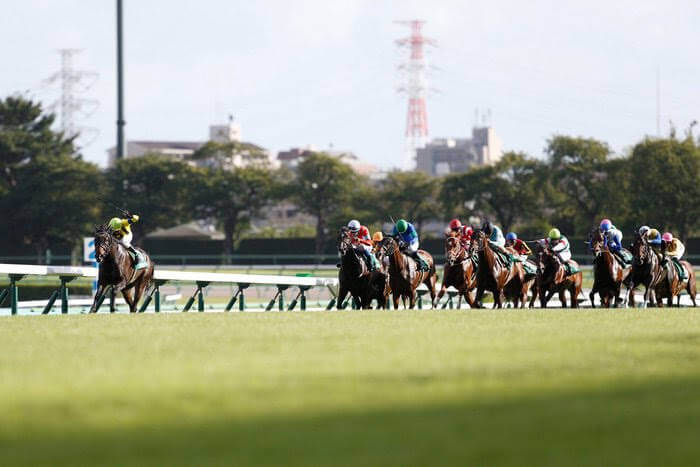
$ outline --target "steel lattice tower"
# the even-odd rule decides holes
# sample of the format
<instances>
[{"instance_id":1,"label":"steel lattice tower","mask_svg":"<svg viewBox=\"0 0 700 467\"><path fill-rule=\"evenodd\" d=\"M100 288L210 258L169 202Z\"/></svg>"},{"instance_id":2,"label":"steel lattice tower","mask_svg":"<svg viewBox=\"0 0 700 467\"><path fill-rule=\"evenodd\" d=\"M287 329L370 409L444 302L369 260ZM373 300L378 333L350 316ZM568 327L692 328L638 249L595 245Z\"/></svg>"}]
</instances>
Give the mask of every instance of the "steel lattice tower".
<instances>
[{"instance_id":1,"label":"steel lattice tower","mask_svg":"<svg viewBox=\"0 0 700 467\"><path fill-rule=\"evenodd\" d=\"M399 65L399 69L406 72L406 80L399 88L399 92L405 92L408 96L408 105L406 121L406 144L403 168L407 170L414 170L416 166L416 150L425 146L428 140L428 128L426 102L427 81L426 76L426 65L424 55L424 45L435 46L436 42L422 35L422 28L426 21L412 20L410 21L397 21L396 23L410 27L412 35L396 40L396 44L401 48L406 48L410 52L408 60Z\"/></svg>"}]
</instances>

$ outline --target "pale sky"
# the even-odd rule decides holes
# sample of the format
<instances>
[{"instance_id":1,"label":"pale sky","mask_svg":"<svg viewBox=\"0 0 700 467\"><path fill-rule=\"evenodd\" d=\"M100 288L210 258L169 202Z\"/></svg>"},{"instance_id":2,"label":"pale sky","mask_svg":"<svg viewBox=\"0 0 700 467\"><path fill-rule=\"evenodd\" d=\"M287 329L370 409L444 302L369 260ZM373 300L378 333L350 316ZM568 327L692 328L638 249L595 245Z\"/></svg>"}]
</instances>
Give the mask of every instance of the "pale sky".
<instances>
[{"instance_id":1,"label":"pale sky","mask_svg":"<svg viewBox=\"0 0 700 467\"><path fill-rule=\"evenodd\" d=\"M425 34L440 43L428 56L433 67L429 85L440 91L430 94L427 105L430 136L469 137L476 108L492 110L492 123L506 150L522 150L540 158L547 139L556 133L600 138L621 153L644 136L656 134L656 71L660 69L662 133L667 133L670 119L681 130L700 117L700 1L440 1L337 1L125 0L125 72L127 139L206 140L209 124L224 122L231 113L242 126L244 139L275 151L308 144L355 152L360 158L386 168L402 164L407 98L395 92L401 78L396 68L403 56L393 42L409 32L393 20L426 19ZM93 115L77 119L78 124L99 129L99 134L83 151L86 159L105 165L107 148L114 146L116 113L115 2L104 0L5 0L0 11L0 96L26 91L47 103L59 97L58 86L42 86L42 81L60 68L58 48L82 48L75 61L78 69L99 72L99 80L81 96L100 101Z\"/></svg>"}]
</instances>

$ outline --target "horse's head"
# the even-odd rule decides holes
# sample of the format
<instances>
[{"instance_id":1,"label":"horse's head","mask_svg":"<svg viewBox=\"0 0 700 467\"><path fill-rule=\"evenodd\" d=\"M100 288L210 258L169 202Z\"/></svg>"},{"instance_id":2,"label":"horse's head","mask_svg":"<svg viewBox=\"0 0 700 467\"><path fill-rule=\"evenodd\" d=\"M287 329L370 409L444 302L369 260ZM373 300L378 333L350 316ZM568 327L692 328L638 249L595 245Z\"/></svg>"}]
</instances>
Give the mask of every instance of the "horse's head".
<instances>
[{"instance_id":1,"label":"horse's head","mask_svg":"<svg viewBox=\"0 0 700 467\"><path fill-rule=\"evenodd\" d=\"M475 229L472 234L470 247L470 251L475 252L482 251L486 247L488 238L485 232L481 229Z\"/></svg>"},{"instance_id":2,"label":"horse's head","mask_svg":"<svg viewBox=\"0 0 700 467\"><path fill-rule=\"evenodd\" d=\"M631 251L634 258L635 264L643 264L645 260L648 256L648 252L650 251L649 246L644 235L637 233L631 247Z\"/></svg>"},{"instance_id":3,"label":"horse's head","mask_svg":"<svg viewBox=\"0 0 700 467\"><path fill-rule=\"evenodd\" d=\"M337 242L337 246L339 253L340 251L341 256L346 254L348 250L352 248L352 241L349 234L349 229L343 225L339 231Z\"/></svg>"},{"instance_id":4,"label":"horse's head","mask_svg":"<svg viewBox=\"0 0 700 467\"><path fill-rule=\"evenodd\" d=\"M602 233L598 227L595 227L589 234L589 238L588 242L590 250L592 251L595 256L599 256L602 252L604 247L604 241Z\"/></svg>"},{"instance_id":5,"label":"horse's head","mask_svg":"<svg viewBox=\"0 0 700 467\"><path fill-rule=\"evenodd\" d=\"M455 236L451 236L446 239L445 246L445 256L448 263L452 266L461 261L460 258L462 257L464 250L459 239Z\"/></svg>"},{"instance_id":6,"label":"horse's head","mask_svg":"<svg viewBox=\"0 0 700 467\"><path fill-rule=\"evenodd\" d=\"M109 254L116 239L113 235L112 229L108 225L104 224L102 225L96 226L94 234L95 258L98 263L102 263Z\"/></svg>"},{"instance_id":7,"label":"horse's head","mask_svg":"<svg viewBox=\"0 0 700 467\"><path fill-rule=\"evenodd\" d=\"M398 246L396 241L393 237L389 236L385 236L382 241L380 241L377 247L377 256L381 263L385 257L389 257L393 255Z\"/></svg>"}]
</instances>

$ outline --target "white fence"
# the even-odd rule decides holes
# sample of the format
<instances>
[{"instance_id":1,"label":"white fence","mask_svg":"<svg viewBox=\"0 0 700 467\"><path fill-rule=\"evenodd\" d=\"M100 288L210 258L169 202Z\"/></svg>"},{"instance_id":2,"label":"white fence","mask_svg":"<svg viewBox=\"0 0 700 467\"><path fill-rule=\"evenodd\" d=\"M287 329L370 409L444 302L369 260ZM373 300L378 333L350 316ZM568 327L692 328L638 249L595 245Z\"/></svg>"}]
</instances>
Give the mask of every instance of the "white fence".
<instances>
[{"instance_id":1,"label":"white fence","mask_svg":"<svg viewBox=\"0 0 700 467\"><path fill-rule=\"evenodd\" d=\"M286 308L292 310L298 302L302 310L306 309L306 291L313 287L326 287L333 298L329 304L328 309L334 304L337 292L338 280L334 278L303 277L272 275L236 274L177 271L156 269L154 273L154 285L141 304L140 311L144 312L153 300L156 313L160 311L161 300L160 287L167 283L180 282L196 284L196 289L185 305L183 311L188 311L197 300L199 311L204 311L205 306L203 289L211 284L236 286L237 290L227 304L225 310L230 311L238 301L238 310L245 310L245 290L251 286L277 286L277 293L266 308L271 309L276 302L280 310L285 309L283 292L291 287L298 289L297 295ZM10 281L9 288L0 292L0 304L10 295L10 308L13 315L18 312L19 295L17 283L28 276L41 277L53 277L58 279L59 284L46 303L43 313L48 313L60 296L62 313L68 313L69 305L69 283L78 278L97 278L97 268L91 267L41 266L30 265L0 264L0 274L6 274ZM114 294L111 294L110 309L114 308Z\"/></svg>"}]
</instances>

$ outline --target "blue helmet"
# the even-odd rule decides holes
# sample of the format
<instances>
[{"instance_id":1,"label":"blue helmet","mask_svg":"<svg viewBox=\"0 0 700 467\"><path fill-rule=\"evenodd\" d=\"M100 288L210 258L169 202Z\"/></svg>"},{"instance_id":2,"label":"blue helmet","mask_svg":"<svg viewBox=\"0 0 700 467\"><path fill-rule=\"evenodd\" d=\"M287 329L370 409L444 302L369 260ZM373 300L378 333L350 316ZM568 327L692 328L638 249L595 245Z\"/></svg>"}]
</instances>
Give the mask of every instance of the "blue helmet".
<instances>
[{"instance_id":1,"label":"blue helmet","mask_svg":"<svg viewBox=\"0 0 700 467\"><path fill-rule=\"evenodd\" d=\"M506 240L517 240L518 237L516 233L514 232L509 232L506 236Z\"/></svg>"}]
</instances>

